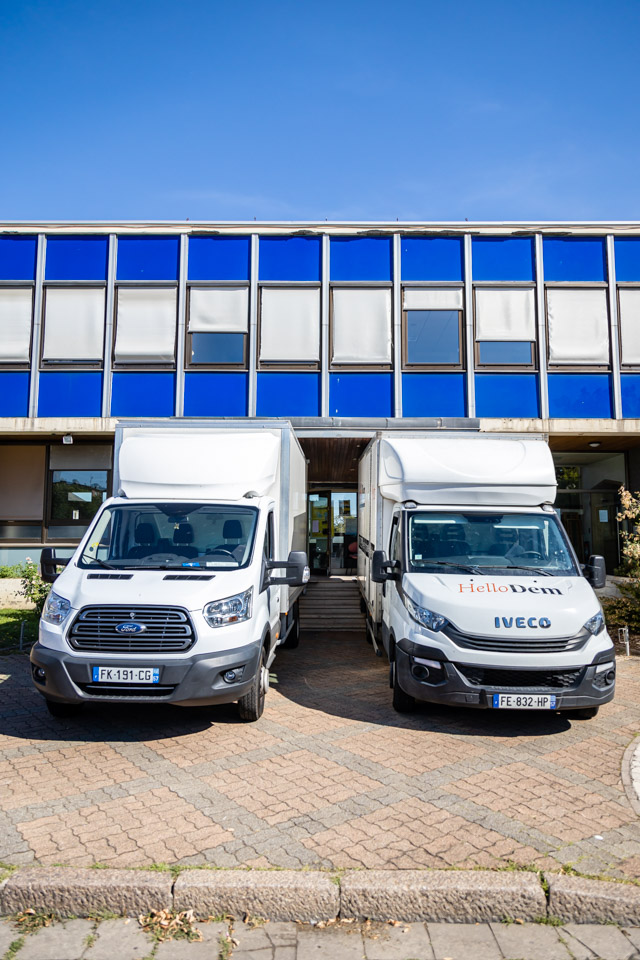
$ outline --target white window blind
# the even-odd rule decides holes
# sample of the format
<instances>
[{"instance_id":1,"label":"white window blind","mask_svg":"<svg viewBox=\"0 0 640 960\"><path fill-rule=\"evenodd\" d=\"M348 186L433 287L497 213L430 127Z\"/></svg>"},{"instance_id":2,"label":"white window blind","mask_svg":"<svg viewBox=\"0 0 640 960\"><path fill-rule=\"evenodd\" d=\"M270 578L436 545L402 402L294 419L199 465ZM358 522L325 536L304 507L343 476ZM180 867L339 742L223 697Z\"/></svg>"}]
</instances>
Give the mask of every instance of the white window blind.
<instances>
[{"instance_id":1,"label":"white window blind","mask_svg":"<svg viewBox=\"0 0 640 960\"><path fill-rule=\"evenodd\" d=\"M62 288L52 287L46 290L43 359L48 360L101 360L103 353L105 314L105 290L101 288Z\"/></svg>"},{"instance_id":2,"label":"white window blind","mask_svg":"<svg viewBox=\"0 0 640 960\"><path fill-rule=\"evenodd\" d=\"M32 289L16 288L5 288L0 290L0 361L7 362L27 362L29 359L31 332L32 304Z\"/></svg>"},{"instance_id":3,"label":"white window blind","mask_svg":"<svg viewBox=\"0 0 640 960\"><path fill-rule=\"evenodd\" d=\"M219 332L234 333L245 333L248 328L248 302L249 292L247 287L203 288L190 287L190 306L188 330L191 333L215 333Z\"/></svg>"},{"instance_id":4,"label":"white window blind","mask_svg":"<svg viewBox=\"0 0 640 960\"><path fill-rule=\"evenodd\" d=\"M627 288L619 290L620 316L620 325L622 352L622 363L631 364L640 364L640 289Z\"/></svg>"},{"instance_id":5,"label":"white window blind","mask_svg":"<svg viewBox=\"0 0 640 960\"><path fill-rule=\"evenodd\" d=\"M358 364L383 363L391 363L391 290L385 289L335 288L333 292L333 362Z\"/></svg>"},{"instance_id":6,"label":"white window blind","mask_svg":"<svg viewBox=\"0 0 640 960\"><path fill-rule=\"evenodd\" d=\"M549 332L549 359L551 363L570 364L609 363L609 337L607 299L606 289L568 289L548 288L547 293L547 308Z\"/></svg>"},{"instance_id":7,"label":"white window blind","mask_svg":"<svg viewBox=\"0 0 640 960\"><path fill-rule=\"evenodd\" d=\"M152 288L120 287L118 291L117 304L117 324L115 348L115 360L122 362L174 362L177 314L177 292L175 288Z\"/></svg>"},{"instance_id":8,"label":"white window blind","mask_svg":"<svg viewBox=\"0 0 640 960\"><path fill-rule=\"evenodd\" d=\"M476 340L481 341L532 341L536 340L534 289L516 289L478 288L475 292L476 322Z\"/></svg>"},{"instance_id":9,"label":"white window blind","mask_svg":"<svg viewBox=\"0 0 640 960\"><path fill-rule=\"evenodd\" d=\"M408 310L463 310L463 295L461 289L449 288L405 288L403 292L403 309Z\"/></svg>"},{"instance_id":10,"label":"white window blind","mask_svg":"<svg viewBox=\"0 0 640 960\"><path fill-rule=\"evenodd\" d=\"M312 288L299 288L283 289L266 287L261 292L260 357L262 361L318 361L320 356L320 290Z\"/></svg>"}]
</instances>

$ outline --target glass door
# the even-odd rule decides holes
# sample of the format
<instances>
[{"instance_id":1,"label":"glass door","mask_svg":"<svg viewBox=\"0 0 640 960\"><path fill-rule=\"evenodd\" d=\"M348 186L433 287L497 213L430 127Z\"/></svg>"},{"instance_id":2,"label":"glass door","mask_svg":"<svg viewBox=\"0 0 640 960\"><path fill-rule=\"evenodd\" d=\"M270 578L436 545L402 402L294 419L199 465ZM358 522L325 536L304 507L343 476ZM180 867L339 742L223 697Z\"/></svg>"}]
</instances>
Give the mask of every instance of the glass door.
<instances>
[{"instance_id":1,"label":"glass door","mask_svg":"<svg viewBox=\"0 0 640 960\"><path fill-rule=\"evenodd\" d=\"M357 567L357 492L331 491L331 534L330 573L334 575L344 575L355 574Z\"/></svg>"},{"instance_id":2,"label":"glass door","mask_svg":"<svg viewBox=\"0 0 640 960\"><path fill-rule=\"evenodd\" d=\"M325 576L329 574L330 541L329 514L330 492L326 492L309 494L308 501L308 554L310 570L312 575Z\"/></svg>"}]
</instances>

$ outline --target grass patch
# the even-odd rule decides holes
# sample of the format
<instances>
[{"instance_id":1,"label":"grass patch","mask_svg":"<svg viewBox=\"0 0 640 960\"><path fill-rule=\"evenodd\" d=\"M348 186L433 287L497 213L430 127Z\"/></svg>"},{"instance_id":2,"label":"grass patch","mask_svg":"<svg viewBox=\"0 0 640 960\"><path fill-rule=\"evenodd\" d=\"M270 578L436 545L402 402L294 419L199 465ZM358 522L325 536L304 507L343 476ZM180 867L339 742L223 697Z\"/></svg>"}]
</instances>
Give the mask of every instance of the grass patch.
<instances>
[{"instance_id":1,"label":"grass patch","mask_svg":"<svg viewBox=\"0 0 640 960\"><path fill-rule=\"evenodd\" d=\"M18 928L23 932L28 934L36 932L42 928L47 927L60 920L60 917L56 914L37 910L30 908L14 915L13 920Z\"/></svg>"},{"instance_id":2,"label":"grass patch","mask_svg":"<svg viewBox=\"0 0 640 960\"><path fill-rule=\"evenodd\" d=\"M157 943L169 940L186 940L192 942L202 941L203 937L201 932L195 925L195 916L193 910L182 911L178 913L165 909L158 911L151 910L148 914L140 915L138 919L143 931L151 936Z\"/></svg>"},{"instance_id":3,"label":"grass patch","mask_svg":"<svg viewBox=\"0 0 640 960\"><path fill-rule=\"evenodd\" d=\"M21 621L25 621L23 640L24 647L28 647L37 640L38 634L39 615L33 610L0 609L0 652L10 652L18 649L21 625Z\"/></svg>"},{"instance_id":4,"label":"grass patch","mask_svg":"<svg viewBox=\"0 0 640 960\"><path fill-rule=\"evenodd\" d=\"M4 956L3 960L13 960L13 959L23 947L26 938L23 936L11 942Z\"/></svg>"}]
</instances>

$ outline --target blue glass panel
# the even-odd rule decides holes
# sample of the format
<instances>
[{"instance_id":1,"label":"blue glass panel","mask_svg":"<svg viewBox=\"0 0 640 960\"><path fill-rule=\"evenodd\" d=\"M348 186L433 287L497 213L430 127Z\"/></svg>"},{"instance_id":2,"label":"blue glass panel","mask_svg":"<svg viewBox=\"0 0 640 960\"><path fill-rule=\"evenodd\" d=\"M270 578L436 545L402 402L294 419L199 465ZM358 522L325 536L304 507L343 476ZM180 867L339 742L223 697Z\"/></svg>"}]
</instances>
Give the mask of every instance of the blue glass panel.
<instances>
[{"instance_id":1,"label":"blue glass panel","mask_svg":"<svg viewBox=\"0 0 640 960\"><path fill-rule=\"evenodd\" d=\"M72 281L89 280L106 280L108 255L108 236L53 236L47 238L45 272L45 279L50 280L68 280Z\"/></svg>"},{"instance_id":2,"label":"blue glass panel","mask_svg":"<svg viewBox=\"0 0 640 960\"><path fill-rule=\"evenodd\" d=\"M459 332L459 311L431 310L429 311L407 311L407 359L409 363L460 363Z\"/></svg>"},{"instance_id":3,"label":"blue glass panel","mask_svg":"<svg viewBox=\"0 0 640 960\"><path fill-rule=\"evenodd\" d=\"M402 237L401 242L401 273L403 281L462 281L464 277L464 260L463 239L454 237Z\"/></svg>"},{"instance_id":4,"label":"blue glass panel","mask_svg":"<svg viewBox=\"0 0 640 960\"><path fill-rule=\"evenodd\" d=\"M532 364L532 347L530 342L516 341L480 341L479 345L479 359L481 364Z\"/></svg>"},{"instance_id":5,"label":"blue glass panel","mask_svg":"<svg viewBox=\"0 0 640 960\"><path fill-rule=\"evenodd\" d=\"M264 372L258 374L257 389L257 415L269 417L285 417L320 416L320 374L295 372Z\"/></svg>"},{"instance_id":6,"label":"blue glass panel","mask_svg":"<svg viewBox=\"0 0 640 960\"><path fill-rule=\"evenodd\" d=\"M190 281L247 281L250 276L250 237L191 237L189 241L188 268L188 276Z\"/></svg>"},{"instance_id":7,"label":"blue glass panel","mask_svg":"<svg viewBox=\"0 0 640 960\"><path fill-rule=\"evenodd\" d=\"M247 374L242 372L203 372L201 373L186 373L185 380L184 416L247 416Z\"/></svg>"},{"instance_id":8,"label":"blue glass panel","mask_svg":"<svg viewBox=\"0 0 640 960\"><path fill-rule=\"evenodd\" d=\"M621 379L622 409L622 416L630 418L640 418L640 375L636 374L622 374Z\"/></svg>"},{"instance_id":9,"label":"blue glass panel","mask_svg":"<svg viewBox=\"0 0 640 960\"><path fill-rule=\"evenodd\" d=\"M536 374L498 374L480 374L475 376L476 404L476 416L481 417L510 417L539 418L538 390L538 379Z\"/></svg>"},{"instance_id":10,"label":"blue glass panel","mask_svg":"<svg viewBox=\"0 0 640 960\"><path fill-rule=\"evenodd\" d=\"M474 281L529 281L535 279L535 257L534 242L532 238L503 238L483 237L472 239L472 273Z\"/></svg>"},{"instance_id":11,"label":"blue glass panel","mask_svg":"<svg viewBox=\"0 0 640 960\"><path fill-rule=\"evenodd\" d=\"M548 378L550 417L555 418L607 418L612 416L610 377L605 374L551 374Z\"/></svg>"},{"instance_id":12,"label":"blue glass panel","mask_svg":"<svg viewBox=\"0 0 640 960\"><path fill-rule=\"evenodd\" d=\"M25 280L32 281L35 277L35 273L37 246L37 238L32 236L16 236L12 237L0 237L0 280Z\"/></svg>"},{"instance_id":13,"label":"blue glass panel","mask_svg":"<svg viewBox=\"0 0 640 960\"><path fill-rule=\"evenodd\" d=\"M314 237L262 237L259 246L259 280L272 281L319 281L321 277L321 239Z\"/></svg>"},{"instance_id":14,"label":"blue glass panel","mask_svg":"<svg viewBox=\"0 0 640 960\"><path fill-rule=\"evenodd\" d=\"M544 275L545 281L603 281L607 279L605 242L600 238L544 238L543 243Z\"/></svg>"},{"instance_id":15,"label":"blue glass panel","mask_svg":"<svg viewBox=\"0 0 640 960\"><path fill-rule=\"evenodd\" d=\"M392 244L390 238L340 238L332 237L330 243L330 273L332 281L388 281L392 279Z\"/></svg>"},{"instance_id":16,"label":"blue glass panel","mask_svg":"<svg viewBox=\"0 0 640 960\"><path fill-rule=\"evenodd\" d=\"M630 238L615 238L615 256L616 278L619 282L640 281L640 239Z\"/></svg>"},{"instance_id":17,"label":"blue glass panel","mask_svg":"<svg viewBox=\"0 0 640 960\"><path fill-rule=\"evenodd\" d=\"M118 238L117 257L117 280L176 280L178 276L179 244L179 237L133 236L123 236Z\"/></svg>"},{"instance_id":18,"label":"blue glass panel","mask_svg":"<svg viewBox=\"0 0 640 960\"><path fill-rule=\"evenodd\" d=\"M331 373L330 378L330 416L357 417L388 417L393 415L393 379L390 373Z\"/></svg>"},{"instance_id":19,"label":"blue glass panel","mask_svg":"<svg viewBox=\"0 0 640 960\"><path fill-rule=\"evenodd\" d=\"M208 333L192 333L191 338L191 363L216 363L220 364L243 363L244 359L244 347L245 335L241 333Z\"/></svg>"},{"instance_id":20,"label":"blue glass panel","mask_svg":"<svg viewBox=\"0 0 640 960\"><path fill-rule=\"evenodd\" d=\"M29 372L0 372L0 417L26 417L28 413L29 383Z\"/></svg>"},{"instance_id":21,"label":"blue glass panel","mask_svg":"<svg viewBox=\"0 0 640 960\"><path fill-rule=\"evenodd\" d=\"M38 417L101 417L102 372L70 372L48 372L40 373L39 380Z\"/></svg>"},{"instance_id":22,"label":"blue glass panel","mask_svg":"<svg viewBox=\"0 0 640 960\"><path fill-rule=\"evenodd\" d=\"M112 393L111 416L130 416L151 417L174 416L175 374L166 372L139 372L135 373L115 372L112 378Z\"/></svg>"},{"instance_id":23,"label":"blue glass panel","mask_svg":"<svg viewBox=\"0 0 640 960\"><path fill-rule=\"evenodd\" d=\"M466 408L465 385L465 375L461 373L404 373L402 377L403 399L403 417L464 417Z\"/></svg>"}]
</instances>

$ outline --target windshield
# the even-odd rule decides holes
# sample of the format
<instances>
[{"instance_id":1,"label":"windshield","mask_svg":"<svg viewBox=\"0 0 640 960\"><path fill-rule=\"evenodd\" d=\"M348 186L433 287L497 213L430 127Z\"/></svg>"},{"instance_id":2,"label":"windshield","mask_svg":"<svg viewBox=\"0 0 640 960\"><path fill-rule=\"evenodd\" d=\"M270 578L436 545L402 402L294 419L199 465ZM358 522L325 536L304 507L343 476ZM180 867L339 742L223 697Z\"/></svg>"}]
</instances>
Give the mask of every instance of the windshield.
<instances>
[{"instance_id":1,"label":"windshield","mask_svg":"<svg viewBox=\"0 0 640 960\"><path fill-rule=\"evenodd\" d=\"M444 572L505 573L510 569L515 569L519 575L580 576L579 572L571 555L557 517L552 514L494 514L430 513L421 511L409 514L409 566L412 571Z\"/></svg>"},{"instance_id":2,"label":"windshield","mask_svg":"<svg viewBox=\"0 0 640 960\"><path fill-rule=\"evenodd\" d=\"M256 508L216 505L163 503L145 504L132 503L108 507L99 517L84 548L79 563L81 567L104 567L116 569L159 569L191 567L234 569L246 566L250 560L258 513Z\"/></svg>"}]
</instances>

